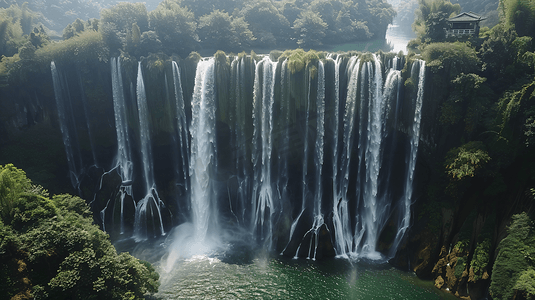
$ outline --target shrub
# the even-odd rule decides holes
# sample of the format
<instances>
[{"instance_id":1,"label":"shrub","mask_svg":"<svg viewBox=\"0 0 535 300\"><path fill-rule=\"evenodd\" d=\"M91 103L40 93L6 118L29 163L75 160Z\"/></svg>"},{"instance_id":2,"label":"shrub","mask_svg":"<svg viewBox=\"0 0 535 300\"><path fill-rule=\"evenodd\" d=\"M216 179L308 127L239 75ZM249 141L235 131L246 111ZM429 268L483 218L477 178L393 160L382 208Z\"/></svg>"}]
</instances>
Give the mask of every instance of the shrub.
<instances>
[{"instance_id":1,"label":"shrub","mask_svg":"<svg viewBox=\"0 0 535 300\"><path fill-rule=\"evenodd\" d=\"M427 45L423 50L422 54L427 63L426 66L435 72L443 69L451 80L461 73L474 73L480 69L480 61L475 50L467 43L455 42L453 43L435 43Z\"/></svg>"},{"instance_id":2,"label":"shrub","mask_svg":"<svg viewBox=\"0 0 535 300\"><path fill-rule=\"evenodd\" d=\"M447 174L457 181L468 177L473 177L476 175L476 171L486 165L490 161L490 157L484 149L483 143L478 141L474 141L457 148L454 148L448 152L446 159L446 166Z\"/></svg>"},{"instance_id":3,"label":"shrub","mask_svg":"<svg viewBox=\"0 0 535 300\"><path fill-rule=\"evenodd\" d=\"M473 270L475 276L474 280L477 280L481 278L483 274L484 268L486 268L489 262L489 257L491 242L490 244L490 239L486 239L479 243L478 243L474 252L472 260L470 266Z\"/></svg>"},{"instance_id":4,"label":"shrub","mask_svg":"<svg viewBox=\"0 0 535 300\"><path fill-rule=\"evenodd\" d=\"M56 43L51 43L35 51L37 58L45 62L56 61L68 61L72 62L77 61L107 61L109 54L109 50L103 40L102 36L99 32L92 30L88 30L82 32L78 35L64 41Z\"/></svg>"},{"instance_id":5,"label":"shrub","mask_svg":"<svg viewBox=\"0 0 535 300\"><path fill-rule=\"evenodd\" d=\"M528 286L533 282L531 272L528 271L533 269L533 262L530 258L535 249L535 237L533 233L532 221L526 213L521 213L512 217L512 222L508 229L508 236L501 241L498 247L498 252L492 272L491 283L489 290L494 299L512 299L516 289L528 292Z\"/></svg>"},{"instance_id":6,"label":"shrub","mask_svg":"<svg viewBox=\"0 0 535 300\"><path fill-rule=\"evenodd\" d=\"M94 225L89 208L83 199L68 195L58 195L50 199L46 190L32 184L23 171L11 165L0 166L0 283L0 292L3 296L24 298L33 297L39 299L143 299L145 293L155 293L159 285L159 276L150 264L140 261L126 253L118 254L111 243L107 234Z\"/></svg>"}]
</instances>

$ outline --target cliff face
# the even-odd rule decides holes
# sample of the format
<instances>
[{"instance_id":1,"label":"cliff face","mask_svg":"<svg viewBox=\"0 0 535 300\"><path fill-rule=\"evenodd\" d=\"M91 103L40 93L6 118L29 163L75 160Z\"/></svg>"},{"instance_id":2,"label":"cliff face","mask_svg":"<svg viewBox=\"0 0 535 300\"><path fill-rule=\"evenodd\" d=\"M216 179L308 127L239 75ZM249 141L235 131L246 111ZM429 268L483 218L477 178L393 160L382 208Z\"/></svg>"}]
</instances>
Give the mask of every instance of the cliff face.
<instances>
[{"instance_id":1,"label":"cliff face","mask_svg":"<svg viewBox=\"0 0 535 300\"><path fill-rule=\"evenodd\" d=\"M506 228L513 214L531 209L531 195L527 193L533 182L533 158L521 143L523 123L507 122L511 133L506 144L489 130L504 111L489 109L498 98L475 76L457 76L461 73L431 65L426 72L418 155L415 169L410 228L391 262L398 267L416 272L419 277L434 280L436 287L462 297L478 299L487 295L498 243L506 236ZM116 231L106 227L112 235L120 236L119 223L127 224L120 230L133 234L136 209L133 198L145 193L108 167L117 165L117 117L114 113L114 87L110 63L99 62L92 65L57 62L64 73L59 78L67 90L65 106L59 109L50 67L27 64L27 69L0 86L0 164L12 163L25 170L35 182L50 187L51 192L68 192L79 194L92 203L95 219L116 225ZM171 64L155 55L142 61L149 111L149 120L155 179L159 186L158 197L165 199L166 209L162 211L163 222L149 226L160 225L166 229L189 218L188 187L184 175L176 172L189 167L189 162L170 156L180 152L180 144L192 142L171 137L180 127L175 96L176 87ZM241 126L253 122L253 103L233 103L230 99L238 97L253 98L255 64L250 61L240 69L246 88L229 90L228 86L239 87L231 70L238 70L219 55L216 70L222 74L216 77L215 92L219 99L216 124L217 162L223 171L213 175L213 188L228 195L217 209L240 222L245 220L234 210L239 207L241 177L249 174L235 169L234 161L241 156L249 157L255 148L253 139L255 126ZM392 156L386 156L382 168L395 170L391 178L404 177L408 145L414 118L413 105L417 95L418 79L410 76L411 60L402 71L399 92L403 97L397 108L388 110L389 121L384 126L390 138L385 141ZM306 126L296 123L288 128L276 127L274 133L274 155L288 154L288 187L297 185L305 164L312 170L316 166L312 149L308 158L303 158L304 135L310 137L308 144L313 150L318 126L315 122ZM288 85L275 85L274 115L281 120L286 96L290 99L288 120L305 120L306 113L319 113L315 105L308 104L302 90L316 85L318 69L304 68L315 77L294 76ZM310 190L307 208L299 222L298 230L303 236L302 243L309 244L319 241L318 256L333 256L342 238L328 238L335 227L335 214L326 214L324 223L318 226L315 234L305 232L315 223L312 202L315 188ZM122 57L123 81L133 83L124 85L127 137L133 148L141 148L139 104L135 98L137 61ZM273 230L275 248L285 250L293 220L300 218L300 190L288 188L286 196L293 199L280 205L284 211ZM186 124L191 124L191 107L198 57L193 56L185 60L176 59L180 68ZM378 234L377 251L387 254L394 243L398 224L401 220L401 203L396 203ZM342 209L345 202L332 196L333 182L315 179L316 172L310 171L307 180L320 183L324 192L321 210ZM508 114L510 121L533 105L533 86L527 85L514 101L518 107ZM65 150L64 132L60 121L62 110L68 113L67 123L76 130L68 141L78 145L73 161ZM344 66L339 70L339 84L345 86L351 81ZM402 182L392 180L392 193L399 199L403 188ZM325 76L334 76L337 64L332 60L325 64ZM349 178L357 183L359 167L354 163L348 172ZM103 212L112 203L124 203L122 220L117 209ZM242 153L234 148L241 131L246 138ZM325 139L330 139L334 132L333 119L328 119ZM334 98L335 83L326 86L326 97ZM143 152L131 152L132 160L142 160ZM279 63L275 79L280 83L282 76ZM253 168L249 158L240 168ZM141 166L134 166L133 173L142 174ZM309 96L316 100L318 92L314 88ZM290 248L297 252L299 242L293 242ZM353 146L352 154L358 158L358 147ZM275 167L276 173L284 170L281 163ZM324 168L325 176L332 176L333 171ZM325 164L333 164L332 158L325 158ZM462 79L472 88L465 89ZM269 210L259 217L269 217ZM350 204L349 209L356 210L356 205ZM330 148L325 155L334 155ZM385 55L383 65L390 60ZM258 227L258 232L270 228ZM469 169L458 167L464 163ZM333 106L325 108L332 113ZM339 93L345 98L347 91Z\"/></svg>"},{"instance_id":2,"label":"cliff face","mask_svg":"<svg viewBox=\"0 0 535 300\"><path fill-rule=\"evenodd\" d=\"M514 214L532 210L533 198L530 188L533 184L533 158L521 133L526 129L522 125L533 104L532 83L517 88L512 101L506 96L493 94L488 87L471 85L478 92L469 98L484 97L487 109L480 107L475 112L465 100L459 100L456 95L459 87L455 85L455 80L448 82L452 75L445 69L438 70L430 67L424 105L422 132L424 146L419 153L417 173L417 183L412 224L408 238L391 262L400 267L414 271L420 277L434 280L436 287L462 298L471 299L480 299L488 296L491 277L499 243L507 234L507 229ZM462 176L452 171L463 155L471 156L468 160L475 169L467 176ZM484 115L475 127L470 124L470 118L476 113ZM454 107L450 106L452 98L456 99ZM453 117L449 114L452 109L457 116ZM489 157L477 154L487 153ZM484 160L486 165L479 165ZM508 127L508 131L500 130Z\"/></svg>"}]
</instances>

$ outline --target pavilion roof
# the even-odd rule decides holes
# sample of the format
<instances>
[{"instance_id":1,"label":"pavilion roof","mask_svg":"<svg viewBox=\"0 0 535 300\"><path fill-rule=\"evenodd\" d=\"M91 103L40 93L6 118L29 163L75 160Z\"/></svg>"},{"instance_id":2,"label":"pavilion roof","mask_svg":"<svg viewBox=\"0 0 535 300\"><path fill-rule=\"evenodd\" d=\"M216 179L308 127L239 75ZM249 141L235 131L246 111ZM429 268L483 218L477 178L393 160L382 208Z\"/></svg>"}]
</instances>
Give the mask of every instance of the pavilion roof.
<instances>
[{"instance_id":1,"label":"pavilion roof","mask_svg":"<svg viewBox=\"0 0 535 300\"><path fill-rule=\"evenodd\" d=\"M472 12L465 12L458 14L458 15L448 19L448 21L453 22L471 22L484 20L485 18L482 17Z\"/></svg>"}]
</instances>

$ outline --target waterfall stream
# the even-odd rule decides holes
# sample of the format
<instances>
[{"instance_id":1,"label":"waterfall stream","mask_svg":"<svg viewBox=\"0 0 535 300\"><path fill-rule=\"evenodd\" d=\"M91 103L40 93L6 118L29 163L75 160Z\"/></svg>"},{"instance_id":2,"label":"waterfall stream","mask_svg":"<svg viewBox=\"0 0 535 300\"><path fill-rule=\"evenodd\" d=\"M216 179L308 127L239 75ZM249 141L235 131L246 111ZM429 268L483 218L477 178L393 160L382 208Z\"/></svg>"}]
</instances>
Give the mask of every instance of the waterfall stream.
<instances>
[{"instance_id":1,"label":"waterfall stream","mask_svg":"<svg viewBox=\"0 0 535 300\"><path fill-rule=\"evenodd\" d=\"M178 257L206 250L239 238L264 249L277 251L291 257L304 257L314 260L327 256L376 259L392 257L410 225L414 178L420 135L425 77L425 62L416 60L411 67L411 75L418 84L414 99L407 99L402 80L403 56L386 58L380 54L346 55L330 54L324 59L313 61L299 72L289 59L243 56L232 57L226 66L214 58L199 59L194 74L180 62L172 61L157 74L142 61L127 70L120 58L110 58L112 113L116 153L109 169L102 174L92 204L98 210L103 229L124 236L128 231L137 242L165 237L168 251L167 270ZM80 179L86 167L80 157L73 106L77 99L67 99L70 88L53 62L51 69L60 125L73 186L80 188ZM395 231L387 242L389 249L379 246L383 231ZM86 110L85 131L93 129ZM91 139L92 164L98 157ZM112 195L104 188L116 184ZM88 105L82 96L83 108Z\"/></svg>"}]
</instances>

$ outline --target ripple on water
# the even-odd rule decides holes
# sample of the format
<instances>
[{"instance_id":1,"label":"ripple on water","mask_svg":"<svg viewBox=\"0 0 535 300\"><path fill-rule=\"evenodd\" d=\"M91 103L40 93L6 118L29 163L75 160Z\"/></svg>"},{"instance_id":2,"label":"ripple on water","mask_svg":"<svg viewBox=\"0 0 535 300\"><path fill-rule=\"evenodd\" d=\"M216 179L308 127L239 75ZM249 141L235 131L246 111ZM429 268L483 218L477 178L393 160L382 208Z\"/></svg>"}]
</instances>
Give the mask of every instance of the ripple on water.
<instances>
[{"instance_id":1,"label":"ripple on water","mask_svg":"<svg viewBox=\"0 0 535 300\"><path fill-rule=\"evenodd\" d=\"M222 260L217 257L199 256L178 260L173 270L167 274L162 275L162 283L159 293L155 295L155 299L360 299L405 299L409 300L428 299L446 299L447 295L441 293L430 285L424 287L414 275L397 270L386 264L375 264L371 262L353 262L343 259L333 259L325 261L315 262L307 260L294 260L281 257L265 257L255 258L245 264L237 258L235 263L228 259Z\"/></svg>"}]
</instances>

